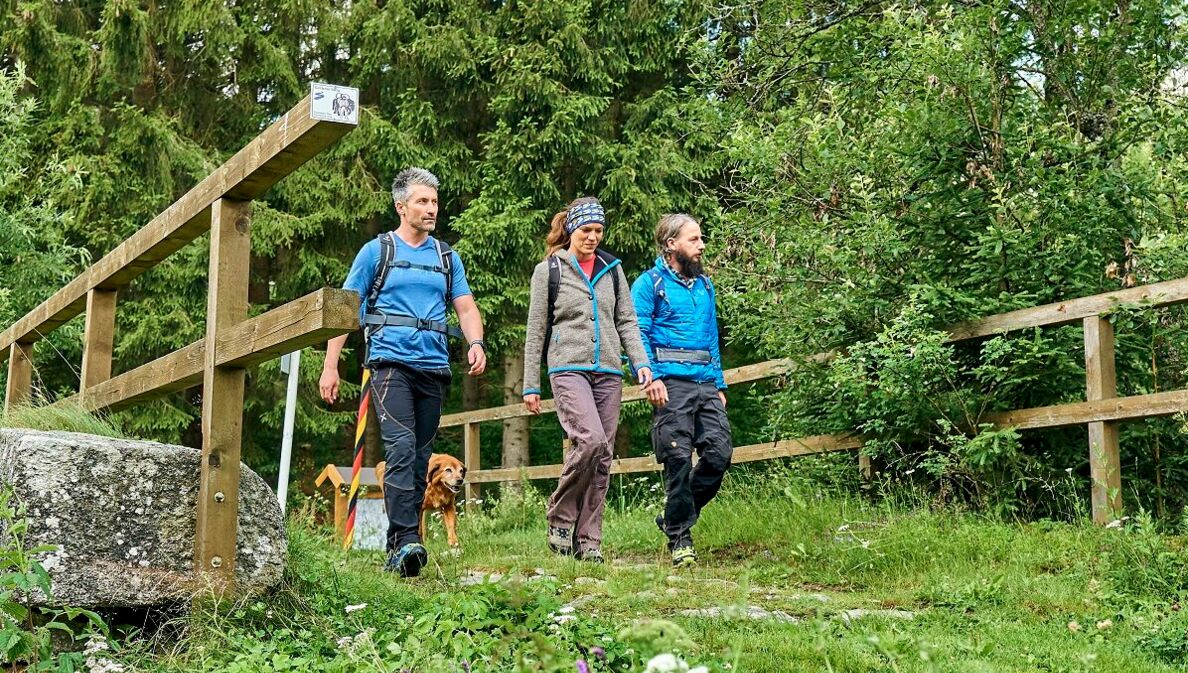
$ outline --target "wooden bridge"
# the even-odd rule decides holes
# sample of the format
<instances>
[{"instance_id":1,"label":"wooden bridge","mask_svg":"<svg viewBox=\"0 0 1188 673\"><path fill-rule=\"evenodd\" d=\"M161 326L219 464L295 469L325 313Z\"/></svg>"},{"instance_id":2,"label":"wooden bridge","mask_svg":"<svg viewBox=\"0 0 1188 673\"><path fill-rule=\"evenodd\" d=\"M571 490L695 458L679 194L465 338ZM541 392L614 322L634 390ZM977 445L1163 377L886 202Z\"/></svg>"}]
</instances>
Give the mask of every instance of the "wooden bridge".
<instances>
[{"instance_id":1,"label":"wooden bridge","mask_svg":"<svg viewBox=\"0 0 1188 673\"><path fill-rule=\"evenodd\" d=\"M321 290L249 319L248 294L252 200L355 127L354 123L315 119L311 94L153 220L0 335L0 361L8 360L5 409L31 401L32 354L36 341L84 311L86 319L79 393L71 399L92 410L115 409L202 384L202 451L194 561L196 571L207 576L219 592L234 585L245 368L358 328L359 296L353 292L335 289ZM151 362L113 377L112 363L117 295L140 275L206 232L211 232L206 338Z\"/></svg>"},{"instance_id":2,"label":"wooden bridge","mask_svg":"<svg viewBox=\"0 0 1188 673\"><path fill-rule=\"evenodd\" d=\"M253 318L247 317L251 201L355 126L351 123L315 119L309 96L152 221L0 335L0 364L7 358L6 408L32 400L32 353L38 339L82 312L86 317L80 391L72 399L93 410L115 409L202 384L202 462L194 550L195 568L220 588L233 586L245 367L358 329L359 297L353 292L325 288ZM1102 524L1119 515L1121 508L1118 423L1188 411L1188 389L1118 398L1114 366L1114 332L1106 315L1120 306L1159 307L1188 302L1188 278L994 315L949 329L952 341L967 341L1027 328L1082 324L1084 331L1086 401L991 414L989 422L1021 429L1088 425L1094 520ZM111 376L117 294L144 272L209 230L211 234L206 338L120 375ZM462 427L469 483L467 497L476 497L483 483L558 477L561 465L481 469L479 424L528 415L521 403L445 416L441 427ZM823 435L788 439L736 448L735 461L740 462L861 448L861 438L853 435ZM795 367L793 362L781 359L726 371L727 382L735 384L785 375ZM617 459L611 469L616 473L659 471L652 457ZM644 400L638 385L625 390L624 401ZM552 400L542 402L543 413L556 412Z\"/></svg>"}]
</instances>

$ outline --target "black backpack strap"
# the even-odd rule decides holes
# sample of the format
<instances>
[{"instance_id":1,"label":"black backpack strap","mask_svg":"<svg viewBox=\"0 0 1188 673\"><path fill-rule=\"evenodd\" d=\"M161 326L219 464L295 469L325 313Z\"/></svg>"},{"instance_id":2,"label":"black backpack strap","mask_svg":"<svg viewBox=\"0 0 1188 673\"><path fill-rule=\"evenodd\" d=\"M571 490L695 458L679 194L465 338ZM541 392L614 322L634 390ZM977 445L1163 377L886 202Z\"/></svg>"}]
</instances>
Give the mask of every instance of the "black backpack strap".
<instances>
[{"instance_id":1,"label":"black backpack strap","mask_svg":"<svg viewBox=\"0 0 1188 673\"><path fill-rule=\"evenodd\" d=\"M365 316L374 314L379 295L386 282L392 268L396 261L396 246L389 233L383 233L378 236L381 250L380 257L375 272L373 282L368 292ZM374 332L378 331L383 326L377 325L367 325L365 329L365 340L369 341Z\"/></svg>"},{"instance_id":2,"label":"black backpack strap","mask_svg":"<svg viewBox=\"0 0 1188 673\"><path fill-rule=\"evenodd\" d=\"M542 358L547 365L548 352L552 337L553 324L555 319L555 307L559 291L561 276L560 260L556 255L551 255L547 258L548 270L547 299L547 307L545 339L542 352Z\"/></svg>"},{"instance_id":3,"label":"black backpack strap","mask_svg":"<svg viewBox=\"0 0 1188 673\"><path fill-rule=\"evenodd\" d=\"M445 242L435 238L435 241L441 265L441 269L445 276L446 289L445 300L448 311L452 302L453 276L453 252L451 247Z\"/></svg>"}]
</instances>

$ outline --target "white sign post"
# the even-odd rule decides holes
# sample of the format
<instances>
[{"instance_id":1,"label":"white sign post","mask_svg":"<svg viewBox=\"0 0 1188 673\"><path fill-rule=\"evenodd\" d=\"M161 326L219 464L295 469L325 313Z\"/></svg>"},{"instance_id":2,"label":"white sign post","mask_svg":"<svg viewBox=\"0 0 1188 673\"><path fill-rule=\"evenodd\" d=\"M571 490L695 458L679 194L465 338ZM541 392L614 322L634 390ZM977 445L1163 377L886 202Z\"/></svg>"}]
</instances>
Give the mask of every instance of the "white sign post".
<instances>
[{"instance_id":1,"label":"white sign post","mask_svg":"<svg viewBox=\"0 0 1188 673\"><path fill-rule=\"evenodd\" d=\"M288 374L288 380L283 430L277 494L282 514L285 513L295 419L297 390L298 386L300 359L300 350L281 357L281 371Z\"/></svg>"}]
</instances>

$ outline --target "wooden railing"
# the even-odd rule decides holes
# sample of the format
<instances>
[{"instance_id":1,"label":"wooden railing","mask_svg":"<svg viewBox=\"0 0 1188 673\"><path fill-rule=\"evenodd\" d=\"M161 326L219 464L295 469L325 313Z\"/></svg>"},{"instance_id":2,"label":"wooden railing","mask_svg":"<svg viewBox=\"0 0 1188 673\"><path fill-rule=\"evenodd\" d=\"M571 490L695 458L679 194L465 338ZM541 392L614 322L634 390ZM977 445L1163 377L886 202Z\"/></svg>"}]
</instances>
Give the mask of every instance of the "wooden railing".
<instances>
[{"instance_id":1,"label":"wooden railing","mask_svg":"<svg viewBox=\"0 0 1188 673\"><path fill-rule=\"evenodd\" d=\"M206 576L218 592L234 586L245 367L358 329L359 296L351 291L323 289L255 317L248 319L248 286L250 255L251 201L353 128L355 124L313 118L312 97L307 97L158 216L20 320L0 333L0 363L8 359L5 409L32 401L33 344L57 327L85 310L86 320L80 386L72 401L94 410L119 408L198 384L203 385L201 478L194 552L195 572ZM141 274L207 231L211 231L206 337L147 364L112 377L117 294Z\"/></svg>"},{"instance_id":2,"label":"wooden railing","mask_svg":"<svg viewBox=\"0 0 1188 673\"><path fill-rule=\"evenodd\" d=\"M1086 371L1086 401L988 414L983 420L995 425L1020 429L1048 428L1086 424L1088 428L1093 521L1104 524L1119 516L1122 509L1118 422L1170 415L1188 410L1188 389L1117 398L1113 327L1105 315L1123 306L1162 307L1188 302L1188 279L1181 279L1004 313L957 325L949 329L951 343L982 338L1028 328L1081 324L1083 328ZM463 427L464 461L468 469L466 498L477 497L483 483L560 477L561 464L511 468L481 469L479 423L529 416L522 403L443 416L441 427ZM861 448L861 438L852 434L793 438L735 448L734 463ZM774 360L725 371L727 383L745 383L792 373L795 364L789 360ZM660 471L661 466L650 456L614 460L611 473ZM645 399L638 385L624 389L623 402L633 402ZM540 413L556 413L553 400L542 401ZM825 362L832 354L819 354L812 359ZM869 462L860 458L861 469L869 471Z\"/></svg>"}]
</instances>

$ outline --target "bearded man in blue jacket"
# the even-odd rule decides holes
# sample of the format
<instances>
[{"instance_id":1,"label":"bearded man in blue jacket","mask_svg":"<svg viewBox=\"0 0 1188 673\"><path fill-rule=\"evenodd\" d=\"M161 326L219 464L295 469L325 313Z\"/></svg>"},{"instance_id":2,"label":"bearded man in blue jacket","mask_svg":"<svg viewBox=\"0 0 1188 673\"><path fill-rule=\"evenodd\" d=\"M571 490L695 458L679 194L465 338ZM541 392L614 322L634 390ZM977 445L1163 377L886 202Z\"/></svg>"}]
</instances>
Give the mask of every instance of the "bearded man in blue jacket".
<instances>
[{"instance_id":1,"label":"bearded man in blue jacket","mask_svg":"<svg viewBox=\"0 0 1188 673\"><path fill-rule=\"evenodd\" d=\"M667 537L674 567L696 564L691 530L705 505L717 494L732 457L733 448L727 416L714 289L700 262L705 246L700 224L688 214L669 214L659 220L655 239L661 253L653 266L633 283L632 293L645 350L652 365L654 381L644 389L655 409L651 435L657 461L662 464L666 490L665 512L655 520ZM695 467L691 464L694 450L700 458Z\"/></svg>"}]
</instances>

